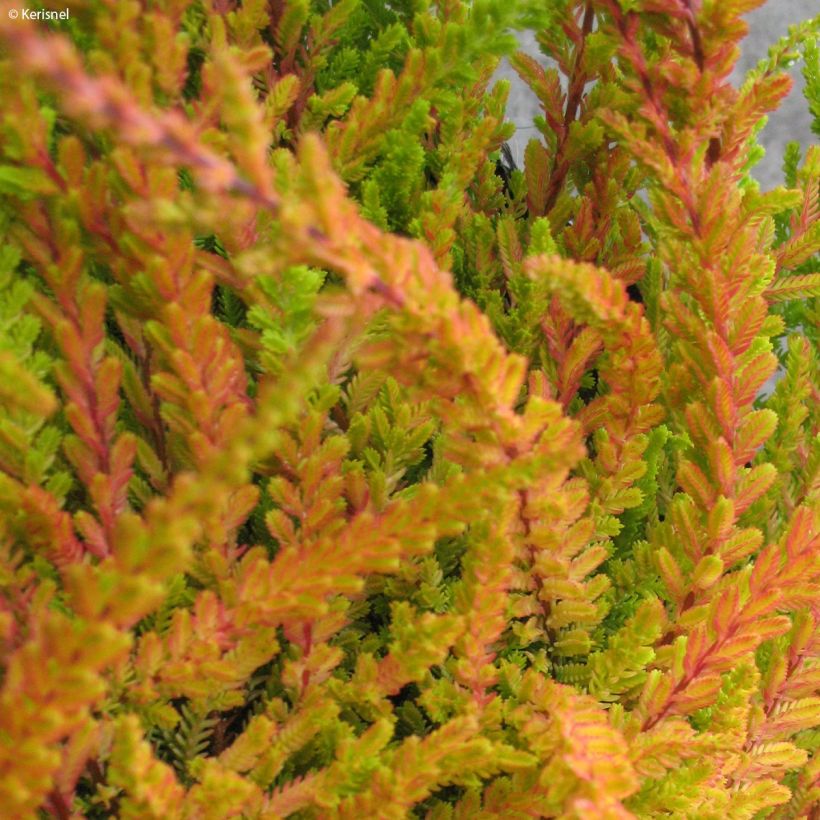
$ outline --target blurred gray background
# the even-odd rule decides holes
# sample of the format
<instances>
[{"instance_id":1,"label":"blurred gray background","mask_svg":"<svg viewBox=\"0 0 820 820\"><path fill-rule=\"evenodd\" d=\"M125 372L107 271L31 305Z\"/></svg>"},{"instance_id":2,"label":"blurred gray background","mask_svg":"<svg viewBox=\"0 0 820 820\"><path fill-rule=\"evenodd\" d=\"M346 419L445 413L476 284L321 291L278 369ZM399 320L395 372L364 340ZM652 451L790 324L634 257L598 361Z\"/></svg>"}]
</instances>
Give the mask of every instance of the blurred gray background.
<instances>
[{"instance_id":1,"label":"blurred gray background","mask_svg":"<svg viewBox=\"0 0 820 820\"><path fill-rule=\"evenodd\" d=\"M779 110L770 115L761 139L766 151L766 158L754 169L754 174L765 190L783 183L781 161L786 142L798 140L804 148L818 139L810 132L810 120L805 99L801 92L803 85L800 62L790 70L795 83L791 93ZM790 25L820 14L820 0L769 0L766 5L745 16L751 31L742 44L742 54L733 76L733 82L739 87L746 72L767 54L769 47L786 34ZM509 79L512 85L507 111L509 119L517 125L517 132L509 142L516 162L522 166L524 148L529 140L538 134L532 123L533 117L539 113L538 101L506 62L498 69L497 76ZM546 62L530 32L520 35L520 48L545 64Z\"/></svg>"}]
</instances>

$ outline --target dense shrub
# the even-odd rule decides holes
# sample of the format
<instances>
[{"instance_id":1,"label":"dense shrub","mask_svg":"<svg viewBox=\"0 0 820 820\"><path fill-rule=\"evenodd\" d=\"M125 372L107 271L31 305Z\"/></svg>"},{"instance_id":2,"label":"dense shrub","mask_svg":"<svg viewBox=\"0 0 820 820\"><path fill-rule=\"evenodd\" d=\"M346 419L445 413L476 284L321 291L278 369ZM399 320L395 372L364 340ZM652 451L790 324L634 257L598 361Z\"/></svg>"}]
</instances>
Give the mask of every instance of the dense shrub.
<instances>
[{"instance_id":1,"label":"dense shrub","mask_svg":"<svg viewBox=\"0 0 820 820\"><path fill-rule=\"evenodd\" d=\"M794 818L815 816L820 800L820 555L818 536L817 294L820 289L820 148L787 150L784 188L762 192L751 176L762 119L790 90L784 67L803 59L810 110L820 119L817 21L793 29L737 90L728 79L746 28L740 17L761 0L245 0L88 0L54 23L2 16L0 220L0 817L174 818ZM543 106L521 171L508 161L505 84L490 85L499 57L515 48L514 29L534 28L550 68L520 53L511 61Z\"/></svg>"}]
</instances>

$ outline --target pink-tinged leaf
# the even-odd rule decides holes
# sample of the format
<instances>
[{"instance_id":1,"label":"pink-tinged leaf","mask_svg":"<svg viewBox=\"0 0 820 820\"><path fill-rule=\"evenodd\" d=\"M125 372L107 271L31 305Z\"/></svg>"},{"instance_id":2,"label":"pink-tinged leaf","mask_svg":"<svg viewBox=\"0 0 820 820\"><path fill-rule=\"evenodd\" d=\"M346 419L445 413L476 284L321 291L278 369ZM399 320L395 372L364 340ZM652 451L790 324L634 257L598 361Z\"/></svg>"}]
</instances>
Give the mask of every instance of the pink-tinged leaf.
<instances>
[{"instance_id":1,"label":"pink-tinged leaf","mask_svg":"<svg viewBox=\"0 0 820 820\"><path fill-rule=\"evenodd\" d=\"M676 767L683 760L696 756L694 749L694 731L688 722L680 718L670 717L654 726L650 730L640 733L630 741L630 755L634 765L640 775L654 779L662 777L668 770Z\"/></svg>"},{"instance_id":2,"label":"pink-tinged leaf","mask_svg":"<svg viewBox=\"0 0 820 820\"><path fill-rule=\"evenodd\" d=\"M761 642L775 638L788 633L791 627L791 622L787 616L772 616L770 617L761 619L754 622L751 627Z\"/></svg>"},{"instance_id":3,"label":"pink-tinged leaf","mask_svg":"<svg viewBox=\"0 0 820 820\"><path fill-rule=\"evenodd\" d=\"M199 366L197 361L187 350L175 350L171 357L172 362L177 374L185 385L188 390L195 390L202 388L202 379Z\"/></svg>"},{"instance_id":4,"label":"pink-tinged leaf","mask_svg":"<svg viewBox=\"0 0 820 820\"><path fill-rule=\"evenodd\" d=\"M685 593L685 580L682 572L676 560L666 548L662 547L658 552L656 556L659 571L664 582L669 592L675 600L681 600Z\"/></svg>"},{"instance_id":5,"label":"pink-tinged leaf","mask_svg":"<svg viewBox=\"0 0 820 820\"><path fill-rule=\"evenodd\" d=\"M87 348L77 329L69 321L62 319L57 324L53 331L62 354L66 361L68 372L77 379L83 389L90 390L93 385L93 376L89 366L90 352Z\"/></svg>"},{"instance_id":6,"label":"pink-tinged leaf","mask_svg":"<svg viewBox=\"0 0 820 820\"><path fill-rule=\"evenodd\" d=\"M535 217L543 216L546 212L550 165L549 155L546 148L540 141L533 139L528 142L525 151L525 176L527 184L527 205L530 212Z\"/></svg>"},{"instance_id":7,"label":"pink-tinged leaf","mask_svg":"<svg viewBox=\"0 0 820 820\"><path fill-rule=\"evenodd\" d=\"M790 640L790 647L789 654L790 662L793 666L797 665L800 658L805 654L812 651L812 643L813 639L820 639L820 634L817 630L817 619L813 613L803 613L795 619Z\"/></svg>"},{"instance_id":8,"label":"pink-tinged leaf","mask_svg":"<svg viewBox=\"0 0 820 820\"><path fill-rule=\"evenodd\" d=\"M231 531L239 528L246 520L258 502L259 498L259 491L257 487L253 485L247 485L238 490L232 495L229 509L223 522L227 530Z\"/></svg>"},{"instance_id":9,"label":"pink-tinged leaf","mask_svg":"<svg viewBox=\"0 0 820 820\"><path fill-rule=\"evenodd\" d=\"M741 773L750 779L754 779L764 773L783 773L789 769L795 769L804 764L808 758L808 754L805 750L797 748L794 744L783 741L760 744L752 748L749 759L745 765L747 769L741 769Z\"/></svg>"},{"instance_id":10,"label":"pink-tinged leaf","mask_svg":"<svg viewBox=\"0 0 820 820\"><path fill-rule=\"evenodd\" d=\"M638 408L636 415L635 426L635 430L643 433L661 424L664 420L666 416L664 408L658 404L653 404L649 405L644 405Z\"/></svg>"},{"instance_id":11,"label":"pink-tinged leaf","mask_svg":"<svg viewBox=\"0 0 820 820\"><path fill-rule=\"evenodd\" d=\"M163 372L155 374L151 378L151 386L155 394L163 400L175 405L184 405L188 399L189 393L180 379L170 373Z\"/></svg>"},{"instance_id":12,"label":"pink-tinged leaf","mask_svg":"<svg viewBox=\"0 0 820 820\"><path fill-rule=\"evenodd\" d=\"M756 593L752 600L748 602L744 608L742 618L743 622L748 625L754 623L757 619L772 613L782 606L783 600L783 595L779 589L772 589L762 593Z\"/></svg>"},{"instance_id":13,"label":"pink-tinged leaf","mask_svg":"<svg viewBox=\"0 0 820 820\"><path fill-rule=\"evenodd\" d=\"M91 282L81 289L80 298L80 314L79 328L83 335L83 343L89 357L97 346L103 341L105 333L105 325L104 321L107 296L107 287L100 282L90 281Z\"/></svg>"},{"instance_id":14,"label":"pink-tinged leaf","mask_svg":"<svg viewBox=\"0 0 820 820\"><path fill-rule=\"evenodd\" d=\"M817 546L818 536L816 525L816 513L806 506L797 508L793 516L785 540L786 551L790 559L794 559L803 553Z\"/></svg>"},{"instance_id":15,"label":"pink-tinged leaf","mask_svg":"<svg viewBox=\"0 0 820 820\"><path fill-rule=\"evenodd\" d=\"M735 458L738 465L746 463L754 456L758 448L765 443L774 432L777 427L778 419L777 414L773 410L763 409L754 411L745 416L740 423L735 442Z\"/></svg>"},{"instance_id":16,"label":"pink-tinged leaf","mask_svg":"<svg viewBox=\"0 0 820 820\"><path fill-rule=\"evenodd\" d=\"M662 303L667 312L664 323L674 335L690 342L698 342L704 334L704 322L690 308L685 305L678 294L672 291L663 293Z\"/></svg>"},{"instance_id":17,"label":"pink-tinged leaf","mask_svg":"<svg viewBox=\"0 0 820 820\"><path fill-rule=\"evenodd\" d=\"M701 663L711 643L704 625L700 624L693 628L686 638L686 651L684 659L683 670L686 677L690 678L694 676L696 671Z\"/></svg>"},{"instance_id":18,"label":"pink-tinged leaf","mask_svg":"<svg viewBox=\"0 0 820 820\"><path fill-rule=\"evenodd\" d=\"M723 562L717 555L705 555L698 563L692 573L692 583L695 588L701 590L705 590L711 588L720 578L722 574L724 566Z\"/></svg>"},{"instance_id":19,"label":"pink-tinged leaf","mask_svg":"<svg viewBox=\"0 0 820 820\"><path fill-rule=\"evenodd\" d=\"M290 547L295 548L297 544L297 537L295 525L291 517L287 515L284 511L277 509L267 511L265 518L266 527L271 536L279 542L281 548Z\"/></svg>"},{"instance_id":20,"label":"pink-tinged leaf","mask_svg":"<svg viewBox=\"0 0 820 820\"><path fill-rule=\"evenodd\" d=\"M599 334L592 328L587 327L582 330L572 343L565 359L559 366L559 398L565 409L577 392L584 374L589 367L591 360L603 349L603 344Z\"/></svg>"},{"instance_id":21,"label":"pink-tinged leaf","mask_svg":"<svg viewBox=\"0 0 820 820\"><path fill-rule=\"evenodd\" d=\"M765 494L773 485L777 477L777 471L774 465L766 463L753 468L739 479L735 499L736 515L740 515L748 509L751 505Z\"/></svg>"},{"instance_id":22,"label":"pink-tinged leaf","mask_svg":"<svg viewBox=\"0 0 820 820\"><path fill-rule=\"evenodd\" d=\"M101 731L98 723L90 720L78 728L76 732L70 736L66 744L61 751L62 757L61 765L56 778L58 789L66 798L69 803L73 797L73 793L89 759L99 752Z\"/></svg>"},{"instance_id":23,"label":"pink-tinged leaf","mask_svg":"<svg viewBox=\"0 0 820 820\"><path fill-rule=\"evenodd\" d=\"M773 704L780 693L787 676L788 668L788 663L787 658L784 654L778 653L772 659L769 667L763 678L763 688L762 690L765 704L769 707Z\"/></svg>"},{"instance_id":24,"label":"pink-tinged leaf","mask_svg":"<svg viewBox=\"0 0 820 820\"><path fill-rule=\"evenodd\" d=\"M735 520L734 504L731 500L721 495L717 500L715 504L708 514L707 523L707 535L711 542L719 546L723 544L729 537L732 531Z\"/></svg>"},{"instance_id":25,"label":"pink-tinged leaf","mask_svg":"<svg viewBox=\"0 0 820 820\"><path fill-rule=\"evenodd\" d=\"M678 470L677 476L678 482L683 490L696 501L701 508L708 509L713 505L717 492L701 469L691 461L683 460Z\"/></svg>"},{"instance_id":26,"label":"pink-tinged leaf","mask_svg":"<svg viewBox=\"0 0 820 820\"><path fill-rule=\"evenodd\" d=\"M757 635L750 632L733 637L723 643L709 658L709 666L710 670L721 673L737 668L742 663L751 659L754 653L761 642L761 638Z\"/></svg>"},{"instance_id":27,"label":"pink-tinged leaf","mask_svg":"<svg viewBox=\"0 0 820 820\"><path fill-rule=\"evenodd\" d=\"M747 350L760 331L767 314L765 301L761 299L749 299L740 307L735 316L730 333L730 344L735 356L740 356Z\"/></svg>"},{"instance_id":28,"label":"pink-tinged leaf","mask_svg":"<svg viewBox=\"0 0 820 820\"><path fill-rule=\"evenodd\" d=\"M709 394L714 414L720 425L723 437L729 440L733 437L736 425L737 412L729 383L721 378L715 378L710 386Z\"/></svg>"},{"instance_id":29,"label":"pink-tinged leaf","mask_svg":"<svg viewBox=\"0 0 820 820\"><path fill-rule=\"evenodd\" d=\"M728 568L746 558L758 550L763 542L763 535L761 531L755 528L746 528L735 532L731 535L720 550L720 554Z\"/></svg>"},{"instance_id":30,"label":"pink-tinged leaf","mask_svg":"<svg viewBox=\"0 0 820 820\"><path fill-rule=\"evenodd\" d=\"M759 735L762 740L783 740L791 737L798 732L815 728L820 726L820 697L815 697L804 698L791 702L779 704L772 712L760 731Z\"/></svg>"},{"instance_id":31,"label":"pink-tinged leaf","mask_svg":"<svg viewBox=\"0 0 820 820\"><path fill-rule=\"evenodd\" d=\"M564 100L564 95L561 88L558 72L554 69L546 69L532 57L522 52L518 52L510 58L510 64L538 98L550 127L560 135L564 130L564 118L563 114Z\"/></svg>"},{"instance_id":32,"label":"pink-tinged leaf","mask_svg":"<svg viewBox=\"0 0 820 820\"><path fill-rule=\"evenodd\" d=\"M813 221L805 206L809 206L810 195L807 195L801 217L791 238L777 250L777 267L778 271L796 268L820 250L820 220L815 217ZM786 276L775 281L780 282L803 277L793 276ZM820 280L818 276L815 281Z\"/></svg>"},{"instance_id":33,"label":"pink-tinged leaf","mask_svg":"<svg viewBox=\"0 0 820 820\"><path fill-rule=\"evenodd\" d=\"M792 80L786 73L762 74L752 82L745 85L731 109L730 113L725 119L724 133L721 140L722 153L725 160L732 159L742 148L752 134L755 127L766 113L775 109L782 98L787 95L792 86ZM731 4L735 7L734 13L738 15L747 9L736 8L740 6L760 6L763 0L745 0Z\"/></svg>"},{"instance_id":34,"label":"pink-tinged leaf","mask_svg":"<svg viewBox=\"0 0 820 820\"><path fill-rule=\"evenodd\" d=\"M112 513L117 516L127 508L127 486L133 474L132 467L136 453L137 443L136 437L129 433L123 433L116 441L111 449L109 463L109 480L112 496Z\"/></svg>"},{"instance_id":35,"label":"pink-tinged leaf","mask_svg":"<svg viewBox=\"0 0 820 820\"><path fill-rule=\"evenodd\" d=\"M775 585L781 562L781 549L778 545L768 544L759 554L754 563L750 580L750 589L754 601L765 592L774 593L772 587Z\"/></svg>"},{"instance_id":36,"label":"pink-tinged leaf","mask_svg":"<svg viewBox=\"0 0 820 820\"><path fill-rule=\"evenodd\" d=\"M94 455L98 460L104 456L104 443L100 441L99 432L95 424L94 418L87 412L72 402L66 406L64 411L67 419L77 436Z\"/></svg>"},{"instance_id":37,"label":"pink-tinged leaf","mask_svg":"<svg viewBox=\"0 0 820 820\"><path fill-rule=\"evenodd\" d=\"M100 516L102 522L105 528L110 530L113 525L113 508L114 504L113 493L113 488L108 475L101 473L97 473L93 478L88 488L88 492L91 499Z\"/></svg>"},{"instance_id":38,"label":"pink-tinged leaf","mask_svg":"<svg viewBox=\"0 0 820 820\"><path fill-rule=\"evenodd\" d=\"M82 544L76 536L70 514L60 508L56 498L40 487L29 487L22 496L22 511L25 516L25 532L26 538L36 550L41 551L56 563L59 568L81 561L85 551Z\"/></svg>"},{"instance_id":39,"label":"pink-tinged leaf","mask_svg":"<svg viewBox=\"0 0 820 820\"><path fill-rule=\"evenodd\" d=\"M109 554L110 550L108 542L102 527L98 521L92 515L85 511L78 511L74 517L74 522L86 545L88 551L95 556L102 558Z\"/></svg>"},{"instance_id":40,"label":"pink-tinged leaf","mask_svg":"<svg viewBox=\"0 0 820 820\"><path fill-rule=\"evenodd\" d=\"M766 300L771 303L787 302L793 300L806 300L820 296L820 273L813 273L780 277L770 284L765 293Z\"/></svg>"},{"instance_id":41,"label":"pink-tinged leaf","mask_svg":"<svg viewBox=\"0 0 820 820\"><path fill-rule=\"evenodd\" d=\"M140 378L135 366L129 359L124 365L122 380L122 386L125 397L133 409L140 423L145 427L150 428L154 423L153 413L154 409L152 405L151 397Z\"/></svg>"},{"instance_id":42,"label":"pink-tinged leaf","mask_svg":"<svg viewBox=\"0 0 820 820\"><path fill-rule=\"evenodd\" d=\"M772 353L766 352L757 355L751 361L747 362L737 374L735 381L736 387L735 396L736 406L741 407L751 404L765 384L777 369L778 363L777 357Z\"/></svg>"},{"instance_id":43,"label":"pink-tinged leaf","mask_svg":"<svg viewBox=\"0 0 820 820\"><path fill-rule=\"evenodd\" d=\"M707 449L707 453L712 471L724 496L730 497L734 494L736 477L736 468L733 453L726 440L721 437L712 442Z\"/></svg>"},{"instance_id":44,"label":"pink-tinged leaf","mask_svg":"<svg viewBox=\"0 0 820 820\"><path fill-rule=\"evenodd\" d=\"M790 699L812 696L820 690L820 666L812 667L803 668L792 674L788 679L783 689L783 696Z\"/></svg>"},{"instance_id":45,"label":"pink-tinged leaf","mask_svg":"<svg viewBox=\"0 0 820 820\"><path fill-rule=\"evenodd\" d=\"M739 592L737 586L732 585L725 588L714 603L710 624L718 641L724 640L735 621L740 610Z\"/></svg>"},{"instance_id":46,"label":"pink-tinged leaf","mask_svg":"<svg viewBox=\"0 0 820 820\"><path fill-rule=\"evenodd\" d=\"M816 606L816 602L820 599L820 583L800 582L796 579L817 577L819 573L817 559L804 558L797 562L787 564L790 571L789 577L785 577L782 598L782 605L784 609L795 611L803 611Z\"/></svg>"},{"instance_id":47,"label":"pink-tinged leaf","mask_svg":"<svg viewBox=\"0 0 820 820\"><path fill-rule=\"evenodd\" d=\"M691 498L679 494L672 502L670 516L677 535L681 540L687 555L693 562L697 562L702 555L704 547L704 538L700 524L700 515Z\"/></svg>"},{"instance_id":48,"label":"pink-tinged leaf","mask_svg":"<svg viewBox=\"0 0 820 820\"><path fill-rule=\"evenodd\" d=\"M688 714L699 709L712 705L715 701L722 686L722 677L718 674L707 674L699 677L688 684L685 689L673 696L672 703L672 708L675 714Z\"/></svg>"},{"instance_id":49,"label":"pink-tinged leaf","mask_svg":"<svg viewBox=\"0 0 820 820\"><path fill-rule=\"evenodd\" d=\"M717 333L710 331L706 335L707 346L712 358L712 363L715 371L722 381L730 384L736 372L736 363L735 358L725 341Z\"/></svg>"},{"instance_id":50,"label":"pink-tinged leaf","mask_svg":"<svg viewBox=\"0 0 820 820\"><path fill-rule=\"evenodd\" d=\"M591 697L575 692L571 687L547 681L537 687L532 701L542 714L549 715L561 740L561 755L565 764L577 778L589 785L593 792L601 791L611 798L624 799L638 789L638 782L631 763L626 754L626 744L621 734L610 725L605 712Z\"/></svg>"},{"instance_id":51,"label":"pink-tinged leaf","mask_svg":"<svg viewBox=\"0 0 820 820\"><path fill-rule=\"evenodd\" d=\"M95 375L95 393L98 418L105 424L106 434L110 436L113 432L114 416L119 405L119 392L122 376L122 364L119 359L112 357L107 357L99 366Z\"/></svg>"},{"instance_id":52,"label":"pink-tinged leaf","mask_svg":"<svg viewBox=\"0 0 820 820\"><path fill-rule=\"evenodd\" d=\"M596 569L609 557L610 551L607 547L600 545L595 545L586 550L578 557L572 560L569 567L568 574L571 579L578 580L585 578Z\"/></svg>"},{"instance_id":53,"label":"pink-tinged leaf","mask_svg":"<svg viewBox=\"0 0 820 820\"><path fill-rule=\"evenodd\" d=\"M126 474L130 477L132 465L136 454L137 446L137 439L133 434L126 432L119 436L113 445L110 452L110 474L115 477L120 481L123 481L120 477ZM129 478L124 478L126 483Z\"/></svg>"},{"instance_id":54,"label":"pink-tinged leaf","mask_svg":"<svg viewBox=\"0 0 820 820\"><path fill-rule=\"evenodd\" d=\"M97 452L89 446L77 436L67 435L63 441L63 450L67 459L77 472L84 484L88 485L99 470L100 462ZM66 415L70 418L68 411Z\"/></svg>"},{"instance_id":55,"label":"pink-tinged leaf","mask_svg":"<svg viewBox=\"0 0 820 820\"><path fill-rule=\"evenodd\" d=\"M722 434L723 427L701 401L693 401L686 405L684 412L689 435L698 447L704 449L709 443Z\"/></svg>"}]
</instances>

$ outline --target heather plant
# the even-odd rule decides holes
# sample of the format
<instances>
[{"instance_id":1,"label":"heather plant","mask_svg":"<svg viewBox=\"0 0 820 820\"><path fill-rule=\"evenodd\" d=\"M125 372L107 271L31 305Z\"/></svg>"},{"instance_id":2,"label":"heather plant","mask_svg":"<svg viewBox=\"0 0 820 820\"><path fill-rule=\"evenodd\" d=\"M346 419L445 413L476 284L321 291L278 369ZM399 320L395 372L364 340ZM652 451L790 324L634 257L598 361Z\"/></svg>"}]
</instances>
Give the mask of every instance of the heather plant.
<instances>
[{"instance_id":1,"label":"heather plant","mask_svg":"<svg viewBox=\"0 0 820 820\"><path fill-rule=\"evenodd\" d=\"M814 818L820 805L820 591L817 297L820 290L820 148L788 146L782 187L762 192L752 176L762 122L791 88L785 68L800 60L815 134L820 134L820 20L798 25L737 88L728 81L754 0L390 0L222 0L70 3L70 20L48 23L0 14L0 194L0 817L176 818ZM507 86L491 78L505 53L542 106L520 171L505 152ZM514 30L533 29L546 60L515 53Z\"/></svg>"}]
</instances>

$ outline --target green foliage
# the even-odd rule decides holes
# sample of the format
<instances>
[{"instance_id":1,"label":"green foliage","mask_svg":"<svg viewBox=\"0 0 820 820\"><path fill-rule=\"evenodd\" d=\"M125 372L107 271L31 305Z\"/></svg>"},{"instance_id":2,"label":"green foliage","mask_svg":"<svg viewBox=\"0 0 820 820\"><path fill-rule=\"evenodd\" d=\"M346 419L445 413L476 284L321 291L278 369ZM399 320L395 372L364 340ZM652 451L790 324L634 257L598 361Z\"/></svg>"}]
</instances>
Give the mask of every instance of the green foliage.
<instances>
[{"instance_id":1,"label":"green foliage","mask_svg":"<svg viewBox=\"0 0 820 820\"><path fill-rule=\"evenodd\" d=\"M820 804L817 331L820 266L820 149L787 146L783 188L762 192L751 176L765 119L789 90L783 69L801 59L816 133L820 116L817 19L794 27L736 90L727 81L751 2L456 0L248 0L240 4L161 1L147 7L90 3L59 24L0 17L0 574L0 812L4 817L245 818L803 818ZM519 170L508 152L507 83L491 81L505 55L542 107ZM548 64L514 52L516 27L532 30Z\"/></svg>"}]
</instances>

